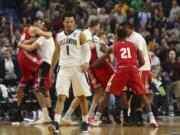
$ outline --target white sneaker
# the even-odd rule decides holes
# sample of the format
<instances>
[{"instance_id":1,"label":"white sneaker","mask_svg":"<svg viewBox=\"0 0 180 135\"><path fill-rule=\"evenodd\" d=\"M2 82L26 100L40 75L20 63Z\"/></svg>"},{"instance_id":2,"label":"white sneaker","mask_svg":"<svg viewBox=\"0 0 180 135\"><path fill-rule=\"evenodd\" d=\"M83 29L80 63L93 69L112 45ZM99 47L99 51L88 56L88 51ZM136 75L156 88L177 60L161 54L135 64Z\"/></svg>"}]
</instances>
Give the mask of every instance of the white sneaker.
<instances>
[{"instance_id":1,"label":"white sneaker","mask_svg":"<svg viewBox=\"0 0 180 135\"><path fill-rule=\"evenodd\" d=\"M156 121L155 119L150 119L150 123L149 121L150 126L154 127L158 127L159 126Z\"/></svg>"},{"instance_id":2,"label":"white sneaker","mask_svg":"<svg viewBox=\"0 0 180 135\"><path fill-rule=\"evenodd\" d=\"M60 121L60 125L64 125L75 126L79 125L79 123L75 121L71 121L73 120L69 117L67 118L62 118L61 123Z\"/></svg>"},{"instance_id":3,"label":"white sneaker","mask_svg":"<svg viewBox=\"0 0 180 135\"><path fill-rule=\"evenodd\" d=\"M41 117L40 119L34 122L34 125L37 125L48 124L52 122L50 118L51 117Z\"/></svg>"},{"instance_id":4,"label":"white sneaker","mask_svg":"<svg viewBox=\"0 0 180 135\"><path fill-rule=\"evenodd\" d=\"M99 120L97 121L95 120L90 122L89 120L89 124L92 126L97 127L101 125L102 123L103 122Z\"/></svg>"}]
</instances>

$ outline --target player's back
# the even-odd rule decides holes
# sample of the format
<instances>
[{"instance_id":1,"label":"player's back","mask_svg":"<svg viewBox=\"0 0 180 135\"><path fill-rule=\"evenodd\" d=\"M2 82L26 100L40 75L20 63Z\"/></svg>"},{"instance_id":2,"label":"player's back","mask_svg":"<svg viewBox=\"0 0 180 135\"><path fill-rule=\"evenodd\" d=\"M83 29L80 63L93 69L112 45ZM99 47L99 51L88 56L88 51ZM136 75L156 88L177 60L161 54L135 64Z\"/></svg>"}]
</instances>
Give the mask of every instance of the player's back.
<instances>
[{"instance_id":1,"label":"player's back","mask_svg":"<svg viewBox=\"0 0 180 135\"><path fill-rule=\"evenodd\" d=\"M124 40L125 41L120 41L115 43L113 46L114 58L115 56L116 62L116 67L123 66L136 66L136 67L138 66L137 53L137 49L135 45L131 42Z\"/></svg>"}]
</instances>

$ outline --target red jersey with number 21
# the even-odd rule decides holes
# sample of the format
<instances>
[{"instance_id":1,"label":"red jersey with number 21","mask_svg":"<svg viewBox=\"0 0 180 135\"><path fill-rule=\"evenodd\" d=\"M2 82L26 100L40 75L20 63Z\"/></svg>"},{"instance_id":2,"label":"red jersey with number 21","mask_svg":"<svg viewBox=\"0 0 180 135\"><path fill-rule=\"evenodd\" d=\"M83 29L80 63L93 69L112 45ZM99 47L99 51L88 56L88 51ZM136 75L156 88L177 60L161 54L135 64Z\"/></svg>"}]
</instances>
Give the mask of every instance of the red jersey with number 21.
<instances>
[{"instance_id":1,"label":"red jersey with number 21","mask_svg":"<svg viewBox=\"0 0 180 135\"><path fill-rule=\"evenodd\" d=\"M125 41L120 41L115 43L113 47L114 55L114 56L116 60L116 65L117 67L122 66L134 66L138 67L137 53L137 49L135 45L131 42L124 40Z\"/></svg>"}]
</instances>

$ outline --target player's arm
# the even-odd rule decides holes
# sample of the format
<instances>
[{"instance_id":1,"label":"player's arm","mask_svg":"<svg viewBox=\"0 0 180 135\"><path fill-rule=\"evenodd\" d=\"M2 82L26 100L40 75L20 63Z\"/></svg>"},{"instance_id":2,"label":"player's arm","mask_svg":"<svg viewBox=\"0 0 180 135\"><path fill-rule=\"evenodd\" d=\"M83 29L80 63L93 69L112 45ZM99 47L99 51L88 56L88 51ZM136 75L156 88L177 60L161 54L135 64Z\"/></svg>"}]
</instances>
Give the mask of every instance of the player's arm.
<instances>
[{"instance_id":1,"label":"player's arm","mask_svg":"<svg viewBox=\"0 0 180 135\"><path fill-rule=\"evenodd\" d=\"M91 67L95 68L99 66L109 57L112 52L113 54L113 48L111 47L109 47L106 51L104 55L98 58L91 66Z\"/></svg>"},{"instance_id":2,"label":"player's arm","mask_svg":"<svg viewBox=\"0 0 180 135\"><path fill-rule=\"evenodd\" d=\"M31 52L35 50L41 46L36 42L35 42L31 44L25 44L23 43L19 45L19 47L24 49L30 52Z\"/></svg>"},{"instance_id":3,"label":"player's arm","mask_svg":"<svg viewBox=\"0 0 180 135\"><path fill-rule=\"evenodd\" d=\"M37 39L36 37L32 37L31 39L22 41L23 44L30 44L34 43Z\"/></svg>"},{"instance_id":4,"label":"player's arm","mask_svg":"<svg viewBox=\"0 0 180 135\"><path fill-rule=\"evenodd\" d=\"M32 28L30 29L31 33L34 33L39 36L43 36L47 38L53 37L52 36L52 32L46 32L37 27Z\"/></svg>"},{"instance_id":5,"label":"player's arm","mask_svg":"<svg viewBox=\"0 0 180 135\"><path fill-rule=\"evenodd\" d=\"M91 53L90 44L87 42L85 34L82 32L80 34L80 44L82 45L82 49L84 54L84 63L81 67L82 72L84 72L89 68L89 64L91 57Z\"/></svg>"},{"instance_id":6,"label":"player's arm","mask_svg":"<svg viewBox=\"0 0 180 135\"><path fill-rule=\"evenodd\" d=\"M101 51L105 53L108 48L105 44L101 43L100 46L100 51Z\"/></svg>"},{"instance_id":7,"label":"player's arm","mask_svg":"<svg viewBox=\"0 0 180 135\"><path fill-rule=\"evenodd\" d=\"M143 66L145 63L143 52L137 47L137 55L139 63L139 67Z\"/></svg>"},{"instance_id":8,"label":"player's arm","mask_svg":"<svg viewBox=\"0 0 180 135\"><path fill-rule=\"evenodd\" d=\"M50 73L53 73L56 65L58 62L60 55L60 45L57 41L56 39L54 54L53 52L52 58L50 71L52 72Z\"/></svg>"}]
</instances>

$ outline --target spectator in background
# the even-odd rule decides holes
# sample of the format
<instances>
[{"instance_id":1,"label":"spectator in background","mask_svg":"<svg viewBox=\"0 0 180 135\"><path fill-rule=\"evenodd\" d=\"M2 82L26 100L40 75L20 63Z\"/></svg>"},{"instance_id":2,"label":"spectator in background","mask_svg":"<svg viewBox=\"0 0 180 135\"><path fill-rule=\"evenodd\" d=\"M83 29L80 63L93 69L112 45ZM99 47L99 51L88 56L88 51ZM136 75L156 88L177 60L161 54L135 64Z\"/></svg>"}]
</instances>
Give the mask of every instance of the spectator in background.
<instances>
[{"instance_id":1,"label":"spectator in background","mask_svg":"<svg viewBox=\"0 0 180 135\"><path fill-rule=\"evenodd\" d=\"M146 24L151 17L151 14L147 9L145 5L138 14L138 18L140 22L141 27L142 25L146 25Z\"/></svg>"},{"instance_id":2,"label":"spectator in background","mask_svg":"<svg viewBox=\"0 0 180 135\"><path fill-rule=\"evenodd\" d=\"M180 5L179 7L176 0L172 0L172 9L170 10L169 21L171 22L175 22L175 21L180 15Z\"/></svg>"},{"instance_id":3,"label":"spectator in background","mask_svg":"<svg viewBox=\"0 0 180 135\"><path fill-rule=\"evenodd\" d=\"M136 12L140 12L141 10L144 6L144 1L142 0L132 0L131 5L135 10Z\"/></svg>"},{"instance_id":4,"label":"spectator in background","mask_svg":"<svg viewBox=\"0 0 180 135\"><path fill-rule=\"evenodd\" d=\"M172 48L169 52L168 58L167 61L166 61L162 64L162 68L168 73L172 82L168 87L169 98L172 100L174 98L173 95L173 93L177 101L178 109L180 109L180 62L176 60L177 56L175 55L177 55L175 50L173 49Z\"/></svg>"},{"instance_id":5,"label":"spectator in background","mask_svg":"<svg viewBox=\"0 0 180 135\"><path fill-rule=\"evenodd\" d=\"M4 57L0 60L0 79L4 85L5 84L7 86L11 85L14 86L18 83L17 82L19 74L19 70L16 58L15 57L14 58L10 49L6 49L4 53Z\"/></svg>"}]
</instances>

